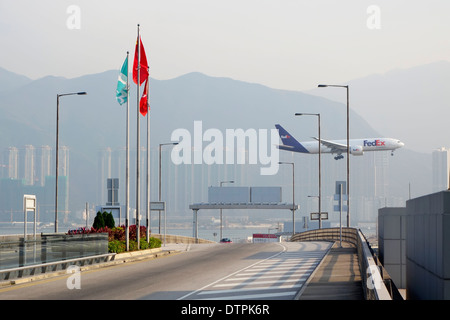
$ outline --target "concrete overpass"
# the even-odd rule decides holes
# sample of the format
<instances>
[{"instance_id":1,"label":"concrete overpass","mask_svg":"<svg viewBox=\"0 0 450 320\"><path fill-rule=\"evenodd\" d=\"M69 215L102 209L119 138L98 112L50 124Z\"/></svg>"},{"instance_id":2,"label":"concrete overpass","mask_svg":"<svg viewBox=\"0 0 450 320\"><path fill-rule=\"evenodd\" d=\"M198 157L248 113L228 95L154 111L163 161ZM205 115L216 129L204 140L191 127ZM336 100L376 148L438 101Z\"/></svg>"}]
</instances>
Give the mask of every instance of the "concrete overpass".
<instances>
[{"instance_id":1,"label":"concrete overpass","mask_svg":"<svg viewBox=\"0 0 450 320\"><path fill-rule=\"evenodd\" d=\"M342 234L340 228L328 228L327 229L313 230L297 234L292 238L290 243L296 242L315 243L332 242L333 244L323 257L317 266L308 277L306 283L302 284L301 289L295 297L301 300L310 299L319 300L323 299L350 300L390 300L399 298L397 291L371 251L363 235L359 230L352 228L342 228ZM21 273L23 278L33 281L38 278L37 270L45 270L50 273L55 269L59 270L58 274L61 275L70 264L83 265L83 270L98 269L100 265L110 266L138 260L145 261L152 255L162 256L165 251L174 252L170 244L172 242L181 243L185 242L187 247L198 240L194 238L184 237L174 237L166 235L167 247L163 246L158 253L145 251L113 255L102 261L85 263L88 258L62 261L57 268L53 262L53 268L45 268L41 265L22 267ZM218 250L218 254L222 253L230 254L234 249L239 250L239 257L244 257L247 250L249 254L259 246L250 244L238 246L219 245L205 243L206 247L213 245L211 253ZM9 278L10 283L16 283L21 282ZM260 253L252 253L252 258L261 254L264 250ZM3 281L3 287L9 284ZM48 273L45 278L52 277ZM192 260L189 264L197 263Z\"/></svg>"},{"instance_id":2,"label":"concrete overpass","mask_svg":"<svg viewBox=\"0 0 450 320\"><path fill-rule=\"evenodd\" d=\"M333 241L334 245L324 260L318 268L301 295L301 299L313 299L317 300L324 299L353 300L401 300L403 299L389 275L379 261L376 255L370 247L366 239L360 230L353 228L343 228L328 228L312 230L296 234L290 241Z\"/></svg>"}]
</instances>

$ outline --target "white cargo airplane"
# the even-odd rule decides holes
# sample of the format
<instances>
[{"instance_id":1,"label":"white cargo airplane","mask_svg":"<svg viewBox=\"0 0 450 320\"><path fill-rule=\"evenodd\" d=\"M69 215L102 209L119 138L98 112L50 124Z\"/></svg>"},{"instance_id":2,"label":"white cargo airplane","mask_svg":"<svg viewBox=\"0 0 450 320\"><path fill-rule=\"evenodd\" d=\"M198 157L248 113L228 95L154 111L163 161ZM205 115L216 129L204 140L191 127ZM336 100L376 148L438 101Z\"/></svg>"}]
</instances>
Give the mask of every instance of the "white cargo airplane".
<instances>
[{"instance_id":1,"label":"white cargo airplane","mask_svg":"<svg viewBox=\"0 0 450 320\"><path fill-rule=\"evenodd\" d=\"M391 154L393 155L394 150L403 147L404 143L397 139L387 138L368 138L366 139L349 139L350 154L357 156L361 156L367 151L383 151L392 150ZM319 153L318 142L319 138L313 138L318 141L299 142L282 127L278 124L274 126L278 129L283 144L278 146L279 150L284 150L302 153L317 154ZM332 141L321 139L321 153L328 153L337 154L334 158L337 160L344 158L342 154L347 152L347 140L336 140Z\"/></svg>"}]
</instances>

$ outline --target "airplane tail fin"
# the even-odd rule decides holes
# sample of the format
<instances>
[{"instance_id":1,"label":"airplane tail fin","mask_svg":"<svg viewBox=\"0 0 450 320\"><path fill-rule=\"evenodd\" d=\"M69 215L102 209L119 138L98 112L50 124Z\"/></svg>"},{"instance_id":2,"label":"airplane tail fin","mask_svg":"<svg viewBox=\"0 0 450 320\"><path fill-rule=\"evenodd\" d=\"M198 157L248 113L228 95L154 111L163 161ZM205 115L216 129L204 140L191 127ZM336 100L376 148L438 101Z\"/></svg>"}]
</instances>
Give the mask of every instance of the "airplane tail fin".
<instances>
[{"instance_id":1,"label":"airplane tail fin","mask_svg":"<svg viewBox=\"0 0 450 320\"><path fill-rule=\"evenodd\" d=\"M280 125L276 124L275 126L278 131L283 144L279 146L279 149L294 151L296 152L309 153L309 151L299 142Z\"/></svg>"}]
</instances>

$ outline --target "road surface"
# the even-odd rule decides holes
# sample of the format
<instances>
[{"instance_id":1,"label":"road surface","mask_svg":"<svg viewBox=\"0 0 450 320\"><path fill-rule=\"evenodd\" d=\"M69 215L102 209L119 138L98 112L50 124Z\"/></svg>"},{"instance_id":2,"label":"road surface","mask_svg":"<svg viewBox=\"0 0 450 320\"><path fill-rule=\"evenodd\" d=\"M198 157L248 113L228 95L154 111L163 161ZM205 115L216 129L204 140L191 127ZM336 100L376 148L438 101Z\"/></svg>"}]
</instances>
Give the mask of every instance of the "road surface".
<instances>
[{"instance_id":1,"label":"road surface","mask_svg":"<svg viewBox=\"0 0 450 320\"><path fill-rule=\"evenodd\" d=\"M218 299L231 300L261 299L268 300L290 300L294 298L312 272L331 246L330 242L283 242L278 243L244 244L203 244L178 246L182 253L154 259L132 262L60 276L42 280L0 288L0 300L15 299L66 300L70 299L87 300L99 299L106 300L120 299L125 300L190 300L199 299L214 300Z\"/></svg>"}]
</instances>

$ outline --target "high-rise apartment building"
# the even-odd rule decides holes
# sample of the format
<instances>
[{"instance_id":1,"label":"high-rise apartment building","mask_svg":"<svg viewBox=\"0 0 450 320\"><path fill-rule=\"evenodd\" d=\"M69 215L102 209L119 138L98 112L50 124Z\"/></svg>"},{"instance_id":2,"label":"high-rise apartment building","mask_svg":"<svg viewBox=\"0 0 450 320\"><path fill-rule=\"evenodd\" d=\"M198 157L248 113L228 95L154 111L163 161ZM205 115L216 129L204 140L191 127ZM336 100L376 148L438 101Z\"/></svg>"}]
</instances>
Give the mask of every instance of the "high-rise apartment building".
<instances>
[{"instance_id":1,"label":"high-rise apartment building","mask_svg":"<svg viewBox=\"0 0 450 320\"><path fill-rule=\"evenodd\" d=\"M23 149L21 150L23 154L21 157L21 173L20 175L23 180L25 185L29 185L30 186L34 185L35 177L35 147L31 145L25 145Z\"/></svg>"},{"instance_id":2,"label":"high-rise apartment building","mask_svg":"<svg viewBox=\"0 0 450 320\"><path fill-rule=\"evenodd\" d=\"M4 159L5 166L7 169L5 173L4 178L17 179L19 178L19 153L17 148L15 147L10 147L5 150Z\"/></svg>"},{"instance_id":3,"label":"high-rise apartment building","mask_svg":"<svg viewBox=\"0 0 450 320\"><path fill-rule=\"evenodd\" d=\"M36 172L36 176L35 185L44 186L46 177L52 175L52 148L48 144L36 149L36 166L35 168Z\"/></svg>"},{"instance_id":4,"label":"high-rise apartment building","mask_svg":"<svg viewBox=\"0 0 450 320\"><path fill-rule=\"evenodd\" d=\"M449 189L449 170L450 164L449 149L442 147L432 152L432 191L436 192Z\"/></svg>"}]
</instances>

